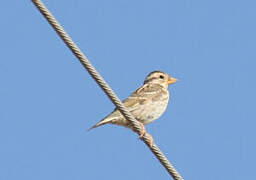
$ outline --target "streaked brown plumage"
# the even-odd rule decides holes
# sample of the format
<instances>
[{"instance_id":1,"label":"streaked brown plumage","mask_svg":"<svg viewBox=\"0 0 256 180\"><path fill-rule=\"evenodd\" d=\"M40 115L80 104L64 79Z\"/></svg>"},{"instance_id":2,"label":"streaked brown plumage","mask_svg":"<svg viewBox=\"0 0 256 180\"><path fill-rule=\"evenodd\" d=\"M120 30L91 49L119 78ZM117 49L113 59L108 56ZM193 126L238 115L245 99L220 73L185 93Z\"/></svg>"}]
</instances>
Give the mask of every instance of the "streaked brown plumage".
<instances>
[{"instance_id":1,"label":"streaked brown plumage","mask_svg":"<svg viewBox=\"0 0 256 180\"><path fill-rule=\"evenodd\" d=\"M134 118L140 122L142 126L146 124L150 123L157 119L163 114L167 107L169 99L168 85L176 82L177 80L171 77L167 74L163 72L159 71L152 71L146 78L143 86L139 88L134 92L128 98L123 101L123 103L128 109L134 117ZM126 127L131 128L130 124L116 108L112 113L107 116L102 120L91 128L92 129L108 123L120 125ZM141 132L140 135L142 136L147 132Z\"/></svg>"}]
</instances>

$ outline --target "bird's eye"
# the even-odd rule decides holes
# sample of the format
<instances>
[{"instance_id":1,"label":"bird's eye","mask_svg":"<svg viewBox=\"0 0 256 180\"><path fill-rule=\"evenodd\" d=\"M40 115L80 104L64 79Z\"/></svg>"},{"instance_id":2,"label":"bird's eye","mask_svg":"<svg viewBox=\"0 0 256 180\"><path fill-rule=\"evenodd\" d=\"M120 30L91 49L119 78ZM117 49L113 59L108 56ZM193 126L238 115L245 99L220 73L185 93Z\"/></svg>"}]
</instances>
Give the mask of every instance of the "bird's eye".
<instances>
[{"instance_id":1,"label":"bird's eye","mask_svg":"<svg viewBox=\"0 0 256 180\"><path fill-rule=\"evenodd\" d=\"M164 79L164 76L162 75L158 76L162 79Z\"/></svg>"}]
</instances>

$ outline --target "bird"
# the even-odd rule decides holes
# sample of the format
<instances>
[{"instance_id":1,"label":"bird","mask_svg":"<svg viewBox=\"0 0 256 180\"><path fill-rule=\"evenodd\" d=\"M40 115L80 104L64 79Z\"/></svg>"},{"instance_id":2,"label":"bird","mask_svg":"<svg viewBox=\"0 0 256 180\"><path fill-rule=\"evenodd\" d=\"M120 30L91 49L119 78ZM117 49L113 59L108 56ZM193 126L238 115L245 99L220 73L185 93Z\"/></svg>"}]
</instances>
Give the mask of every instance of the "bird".
<instances>
[{"instance_id":1,"label":"bird","mask_svg":"<svg viewBox=\"0 0 256 180\"><path fill-rule=\"evenodd\" d=\"M168 86L176 82L178 80L161 71L154 71L149 73L145 79L143 85L133 92L129 97L122 101L124 105L138 122L141 127L141 131L137 133L139 133L139 137L141 138L145 135L149 137L150 141L150 146L152 146L154 141L151 135L146 132L144 125L151 123L160 117L166 110L169 100L170 94L169 96ZM90 128L89 130L93 129L106 124L113 124L129 128L135 131L130 123L120 112L116 107L113 112L108 115L99 122Z\"/></svg>"}]
</instances>

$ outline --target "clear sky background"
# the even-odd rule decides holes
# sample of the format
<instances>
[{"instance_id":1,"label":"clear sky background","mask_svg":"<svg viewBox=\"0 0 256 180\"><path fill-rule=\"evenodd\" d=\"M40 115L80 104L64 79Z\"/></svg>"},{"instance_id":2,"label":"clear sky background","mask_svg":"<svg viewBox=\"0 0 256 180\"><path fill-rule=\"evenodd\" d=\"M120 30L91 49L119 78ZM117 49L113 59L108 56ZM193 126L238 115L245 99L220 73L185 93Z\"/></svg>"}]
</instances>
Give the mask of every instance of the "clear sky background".
<instances>
[{"instance_id":1,"label":"clear sky background","mask_svg":"<svg viewBox=\"0 0 256 180\"><path fill-rule=\"evenodd\" d=\"M147 130L152 134L157 144L186 180L228 180L255 179L256 145L255 85L256 71L256 0L192 0L161 0L157 1L149 0L79 0L67 1L47 0L43 1L121 99L125 98L143 83L145 76L153 70L162 70L179 79L178 83L170 87L171 99L167 111L160 119L147 126ZM87 130L113 110L114 106L65 45L30 1L2 1L0 9L1 24L0 87L0 180L71 180L100 180L107 179L116 180L145 179L149 180L160 179L170 179L169 175L150 151L138 138L136 134L125 128L111 125L107 125L89 132Z\"/></svg>"}]
</instances>

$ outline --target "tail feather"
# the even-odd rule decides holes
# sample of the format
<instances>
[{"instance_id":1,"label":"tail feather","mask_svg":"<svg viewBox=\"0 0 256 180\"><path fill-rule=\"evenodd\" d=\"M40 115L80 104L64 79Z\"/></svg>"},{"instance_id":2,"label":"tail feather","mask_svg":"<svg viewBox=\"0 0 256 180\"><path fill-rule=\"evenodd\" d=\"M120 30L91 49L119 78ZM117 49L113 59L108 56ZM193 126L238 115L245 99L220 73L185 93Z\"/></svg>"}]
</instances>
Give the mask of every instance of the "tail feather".
<instances>
[{"instance_id":1,"label":"tail feather","mask_svg":"<svg viewBox=\"0 0 256 180\"><path fill-rule=\"evenodd\" d=\"M106 118L102 120L93 126L89 129L87 130L89 131L93 129L108 123L111 123L112 120L116 118Z\"/></svg>"}]
</instances>

